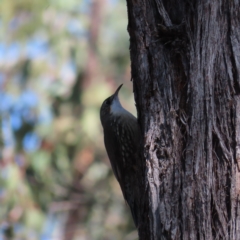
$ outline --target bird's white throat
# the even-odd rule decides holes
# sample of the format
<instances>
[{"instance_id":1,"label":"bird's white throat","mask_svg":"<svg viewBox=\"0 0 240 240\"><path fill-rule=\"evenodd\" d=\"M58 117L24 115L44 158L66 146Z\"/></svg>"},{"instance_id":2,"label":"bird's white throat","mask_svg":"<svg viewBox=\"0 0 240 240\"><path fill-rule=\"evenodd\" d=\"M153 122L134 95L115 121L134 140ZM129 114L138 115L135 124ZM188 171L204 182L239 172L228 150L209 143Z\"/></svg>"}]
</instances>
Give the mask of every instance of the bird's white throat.
<instances>
[{"instance_id":1,"label":"bird's white throat","mask_svg":"<svg viewBox=\"0 0 240 240\"><path fill-rule=\"evenodd\" d=\"M112 113L110 114L118 115L126 113L128 113L128 111L123 108L118 98L119 97L115 97L112 102L110 112Z\"/></svg>"}]
</instances>

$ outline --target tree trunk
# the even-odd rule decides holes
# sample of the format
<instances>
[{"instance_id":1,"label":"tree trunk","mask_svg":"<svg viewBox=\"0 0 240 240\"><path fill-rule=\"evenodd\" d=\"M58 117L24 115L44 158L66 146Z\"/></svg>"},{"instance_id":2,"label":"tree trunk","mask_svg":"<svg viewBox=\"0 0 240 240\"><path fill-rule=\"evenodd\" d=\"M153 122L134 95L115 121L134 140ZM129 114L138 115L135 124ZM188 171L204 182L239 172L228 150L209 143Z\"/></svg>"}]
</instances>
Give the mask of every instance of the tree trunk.
<instances>
[{"instance_id":1,"label":"tree trunk","mask_svg":"<svg viewBox=\"0 0 240 240\"><path fill-rule=\"evenodd\" d=\"M147 187L142 190L144 208L140 209L141 215L139 230L139 238L144 240L151 239L204 239L208 240L217 239L240 240L240 98L240 4L238 0L191 0L127 0L129 22L128 29L130 36L130 49L132 68L132 76L139 121L143 135L143 148L142 155L144 160L146 173L144 181Z\"/></svg>"}]
</instances>

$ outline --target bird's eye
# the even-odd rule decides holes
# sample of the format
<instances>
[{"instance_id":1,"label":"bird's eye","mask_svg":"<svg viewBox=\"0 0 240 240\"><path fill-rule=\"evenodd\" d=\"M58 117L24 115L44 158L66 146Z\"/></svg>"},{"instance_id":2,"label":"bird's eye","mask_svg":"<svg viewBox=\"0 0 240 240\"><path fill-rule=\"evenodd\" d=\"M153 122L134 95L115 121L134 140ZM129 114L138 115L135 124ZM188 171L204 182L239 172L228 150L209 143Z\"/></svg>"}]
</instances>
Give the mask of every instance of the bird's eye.
<instances>
[{"instance_id":1,"label":"bird's eye","mask_svg":"<svg viewBox=\"0 0 240 240\"><path fill-rule=\"evenodd\" d=\"M108 98L105 100L105 104L110 105L111 103L111 102L110 98Z\"/></svg>"}]
</instances>

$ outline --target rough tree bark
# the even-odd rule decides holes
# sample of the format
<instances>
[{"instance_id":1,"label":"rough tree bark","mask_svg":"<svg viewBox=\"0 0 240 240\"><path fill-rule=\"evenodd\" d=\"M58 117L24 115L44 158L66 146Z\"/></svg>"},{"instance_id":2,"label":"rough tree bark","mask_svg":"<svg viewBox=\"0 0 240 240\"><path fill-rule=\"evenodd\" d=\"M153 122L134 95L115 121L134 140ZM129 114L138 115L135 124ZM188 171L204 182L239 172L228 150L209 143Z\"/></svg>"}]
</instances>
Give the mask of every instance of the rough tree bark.
<instances>
[{"instance_id":1,"label":"rough tree bark","mask_svg":"<svg viewBox=\"0 0 240 240\"><path fill-rule=\"evenodd\" d=\"M240 4L238 0L127 0L129 22L128 29L130 37L130 51L132 67L132 76L139 121L143 135L143 149L142 154L146 172L144 179L146 187L142 189L144 207L139 210L141 215L139 230L139 238L144 240L151 239L205 239L209 240L216 239L240 240L240 104Z\"/></svg>"}]
</instances>

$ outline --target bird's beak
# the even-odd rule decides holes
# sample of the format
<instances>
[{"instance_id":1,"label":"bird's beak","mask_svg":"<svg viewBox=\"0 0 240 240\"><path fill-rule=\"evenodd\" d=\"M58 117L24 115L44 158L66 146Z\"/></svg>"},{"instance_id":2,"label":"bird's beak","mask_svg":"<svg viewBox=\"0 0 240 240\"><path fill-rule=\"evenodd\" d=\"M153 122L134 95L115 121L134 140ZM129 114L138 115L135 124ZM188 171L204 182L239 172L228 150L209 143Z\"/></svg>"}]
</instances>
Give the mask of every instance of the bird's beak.
<instances>
[{"instance_id":1,"label":"bird's beak","mask_svg":"<svg viewBox=\"0 0 240 240\"><path fill-rule=\"evenodd\" d=\"M114 98L118 96L118 93L121 88L123 85L122 83L117 89L114 94L113 93Z\"/></svg>"}]
</instances>

